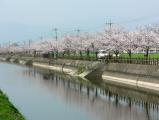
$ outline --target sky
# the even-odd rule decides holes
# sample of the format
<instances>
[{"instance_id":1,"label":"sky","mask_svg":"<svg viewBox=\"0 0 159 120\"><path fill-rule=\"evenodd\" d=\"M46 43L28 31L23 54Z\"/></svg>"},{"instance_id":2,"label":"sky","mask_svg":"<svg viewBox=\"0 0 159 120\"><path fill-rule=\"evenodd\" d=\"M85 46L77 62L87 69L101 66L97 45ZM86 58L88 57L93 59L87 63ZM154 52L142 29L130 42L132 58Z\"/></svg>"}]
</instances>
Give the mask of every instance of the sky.
<instances>
[{"instance_id":1,"label":"sky","mask_svg":"<svg viewBox=\"0 0 159 120\"><path fill-rule=\"evenodd\" d=\"M115 24L121 25L129 29L133 29L139 26L151 24L155 24L159 23L159 11L158 7L159 3L159 0L0 0L0 43L7 44L10 40L10 42L14 42L18 41L21 42L30 40L34 41L41 38L54 37L54 32L51 30L54 28L58 28L58 33L59 35L64 33L75 32L76 29L79 29L84 32L91 32L103 30L106 26L105 23L111 20Z\"/></svg>"}]
</instances>

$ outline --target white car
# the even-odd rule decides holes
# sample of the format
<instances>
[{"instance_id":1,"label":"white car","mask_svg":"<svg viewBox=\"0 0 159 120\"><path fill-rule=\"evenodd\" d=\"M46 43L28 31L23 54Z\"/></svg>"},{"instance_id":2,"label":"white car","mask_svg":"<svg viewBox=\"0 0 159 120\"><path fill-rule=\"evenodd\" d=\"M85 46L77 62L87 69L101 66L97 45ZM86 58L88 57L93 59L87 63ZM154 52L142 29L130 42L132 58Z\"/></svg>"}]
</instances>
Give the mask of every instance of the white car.
<instances>
[{"instance_id":1,"label":"white car","mask_svg":"<svg viewBox=\"0 0 159 120\"><path fill-rule=\"evenodd\" d=\"M97 55L98 59L100 59L104 58L109 55L106 51L107 50L99 50Z\"/></svg>"}]
</instances>

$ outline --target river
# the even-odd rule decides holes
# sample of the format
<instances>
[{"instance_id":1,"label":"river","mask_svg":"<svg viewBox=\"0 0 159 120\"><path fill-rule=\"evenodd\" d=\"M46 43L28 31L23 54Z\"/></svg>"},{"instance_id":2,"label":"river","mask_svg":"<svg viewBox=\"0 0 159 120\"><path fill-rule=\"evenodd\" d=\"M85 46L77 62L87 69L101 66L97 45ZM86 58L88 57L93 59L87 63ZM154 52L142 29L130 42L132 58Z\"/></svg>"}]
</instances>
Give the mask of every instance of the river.
<instances>
[{"instance_id":1,"label":"river","mask_svg":"<svg viewBox=\"0 0 159 120\"><path fill-rule=\"evenodd\" d=\"M80 79L52 71L33 68L7 63L0 63L0 89L6 93L12 103L17 107L27 120L159 120L159 97L151 94L138 91L105 84L101 85L97 85Z\"/></svg>"}]
</instances>

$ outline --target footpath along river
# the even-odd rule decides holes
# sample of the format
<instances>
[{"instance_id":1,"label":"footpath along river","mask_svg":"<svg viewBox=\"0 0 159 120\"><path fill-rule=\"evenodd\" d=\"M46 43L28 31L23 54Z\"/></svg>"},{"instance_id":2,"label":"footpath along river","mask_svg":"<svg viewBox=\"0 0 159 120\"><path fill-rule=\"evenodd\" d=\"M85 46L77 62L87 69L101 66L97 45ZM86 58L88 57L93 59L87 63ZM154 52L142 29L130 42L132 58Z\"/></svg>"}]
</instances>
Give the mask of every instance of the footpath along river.
<instances>
[{"instance_id":1,"label":"footpath along river","mask_svg":"<svg viewBox=\"0 0 159 120\"><path fill-rule=\"evenodd\" d=\"M35 68L30 68L23 66L7 63L2 62L0 65L0 89L5 93L6 93L10 100L15 106L24 116L28 120L159 120L159 96L137 91L119 87L110 85L106 85L102 86L90 83L85 81L52 71Z\"/></svg>"}]
</instances>

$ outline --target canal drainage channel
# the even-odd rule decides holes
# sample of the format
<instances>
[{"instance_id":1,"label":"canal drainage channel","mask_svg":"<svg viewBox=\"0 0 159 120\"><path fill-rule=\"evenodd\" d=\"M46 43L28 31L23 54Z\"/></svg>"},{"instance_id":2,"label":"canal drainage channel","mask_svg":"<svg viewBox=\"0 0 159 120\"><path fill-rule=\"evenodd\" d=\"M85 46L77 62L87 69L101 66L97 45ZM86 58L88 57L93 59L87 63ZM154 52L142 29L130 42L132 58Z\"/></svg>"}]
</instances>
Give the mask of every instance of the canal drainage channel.
<instances>
[{"instance_id":1,"label":"canal drainage channel","mask_svg":"<svg viewBox=\"0 0 159 120\"><path fill-rule=\"evenodd\" d=\"M89 97L99 97L102 99L111 100L115 102L117 104L124 103L130 106L128 107L130 107L133 105L139 106L140 108L147 109L145 110L151 109L158 112L159 110L159 96L155 94L148 93L141 91L125 88L124 88L114 85L103 83L103 85L99 84L95 84L91 82L83 80L80 78L74 77L67 75L62 74L58 72L55 73L58 74L61 76L59 79L57 75L55 80L56 84L60 83L64 84L64 87L71 90L81 92L79 93L83 93ZM45 79L48 80L52 80L54 79L50 79L54 76L54 72L47 70L49 71L43 70L45 69L38 70L35 68L37 73L42 74L43 74ZM60 79L61 77L62 79L62 80ZM69 81L68 79L69 77Z\"/></svg>"}]
</instances>

